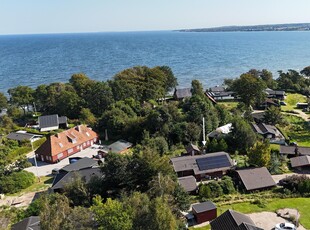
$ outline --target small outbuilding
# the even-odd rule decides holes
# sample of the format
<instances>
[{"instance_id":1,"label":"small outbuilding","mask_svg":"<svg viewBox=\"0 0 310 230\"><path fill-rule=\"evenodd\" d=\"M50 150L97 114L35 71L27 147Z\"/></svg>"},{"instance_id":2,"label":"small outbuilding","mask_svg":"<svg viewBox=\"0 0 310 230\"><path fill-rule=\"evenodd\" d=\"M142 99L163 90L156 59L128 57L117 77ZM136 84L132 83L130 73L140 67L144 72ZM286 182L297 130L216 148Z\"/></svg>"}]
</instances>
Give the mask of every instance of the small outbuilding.
<instances>
[{"instance_id":1,"label":"small outbuilding","mask_svg":"<svg viewBox=\"0 0 310 230\"><path fill-rule=\"evenodd\" d=\"M280 154L283 155L287 155L289 157L297 156L302 155L310 155L310 147L301 147L296 145L294 146L288 146L280 145Z\"/></svg>"},{"instance_id":2,"label":"small outbuilding","mask_svg":"<svg viewBox=\"0 0 310 230\"><path fill-rule=\"evenodd\" d=\"M184 176L186 177L182 177L178 178L178 182L181 186L182 187L183 187L186 192L191 193L196 193L197 189L197 187L196 178L193 176Z\"/></svg>"},{"instance_id":3,"label":"small outbuilding","mask_svg":"<svg viewBox=\"0 0 310 230\"><path fill-rule=\"evenodd\" d=\"M186 150L187 155L192 155L192 156L196 155L200 155L201 153L201 152L198 146L195 145L191 143L185 148Z\"/></svg>"},{"instance_id":4,"label":"small outbuilding","mask_svg":"<svg viewBox=\"0 0 310 230\"><path fill-rule=\"evenodd\" d=\"M216 218L217 216L217 209L214 203L210 201L208 201L201 203L192 205L192 211L196 220L197 224L200 224L204 222L210 221Z\"/></svg>"}]
</instances>

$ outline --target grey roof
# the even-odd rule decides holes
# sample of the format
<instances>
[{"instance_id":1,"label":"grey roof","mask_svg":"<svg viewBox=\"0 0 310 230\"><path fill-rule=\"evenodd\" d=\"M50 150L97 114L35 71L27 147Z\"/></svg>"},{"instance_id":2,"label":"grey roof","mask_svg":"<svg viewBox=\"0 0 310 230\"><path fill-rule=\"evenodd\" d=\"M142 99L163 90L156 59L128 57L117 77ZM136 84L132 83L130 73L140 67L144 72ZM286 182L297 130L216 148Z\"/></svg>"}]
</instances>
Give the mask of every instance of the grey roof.
<instances>
[{"instance_id":1,"label":"grey roof","mask_svg":"<svg viewBox=\"0 0 310 230\"><path fill-rule=\"evenodd\" d=\"M107 146L103 149L101 151L108 153L108 152L119 153L126 150L127 149L132 147L132 143L128 142L124 140L118 140L118 141L111 144L112 145Z\"/></svg>"},{"instance_id":2,"label":"grey roof","mask_svg":"<svg viewBox=\"0 0 310 230\"><path fill-rule=\"evenodd\" d=\"M26 218L19 222L13 225L12 225L11 229L14 230L40 230L40 220L39 216L33 216Z\"/></svg>"},{"instance_id":3,"label":"grey roof","mask_svg":"<svg viewBox=\"0 0 310 230\"><path fill-rule=\"evenodd\" d=\"M281 96L285 96L285 91L281 90L273 90L268 88L265 90L268 95L274 95Z\"/></svg>"},{"instance_id":4,"label":"grey roof","mask_svg":"<svg viewBox=\"0 0 310 230\"><path fill-rule=\"evenodd\" d=\"M76 171L87 168L92 168L96 166L98 166L98 161L95 160L87 157L83 157L85 158L80 159L77 161L62 168L61 170L69 172L74 171Z\"/></svg>"},{"instance_id":5,"label":"grey roof","mask_svg":"<svg viewBox=\"0 0 310 230\"><path fill-rule=\"evenodd\" d=\"M193 144L189 144L186 148L187 153L189 153L193 151L194 150L200 152L200 149L198 148L199 147Z\"/></svg>"},{"instance_id":6,"label":"grey roof","mask_svg":"<svg viewBox=\"0 0 310 230\"><path fill-rule=\"evenodd\" d=\"M90 168L84 169L77 171L72 171L70 172L57 174L55 178L51 189L55 190L56 189L63 189L64 185L72 182L74 179L76 175L80 175L83 179L84 178L86 183L88 183L93 176L101 176L102 174L99 167L95 168Z\"/></svg>"},{"instance_id":7,"label":"grey roof","mask_svg":"<svg viewBox=\"0 0 310 230\"><path fill-rule=\"evenodd\" d=\"M262 228L256 227L254 222L253 222L251 218L241 213L232 210L228 210L222 214L210 223L211 227L212 230L263 230Z\"/></svg>"},{"instance_id":8,"label":"grey roof","mask_svg":"<svg viewBox=\"0 0 310 230\"><path fill-rule=\"evenodd\" d=\"M65 116L60 116L62 117L58 117L59 123L60 124L67 124L67 117Z\"/></svg>"},{"instance_id":9,"label":"grey roof","mask_svg":"<svg viewBox=\"0 0 310 230\"><path fill-rule=\"evenodd\" d=\"M41 128L45 128L57 126L59 125L59 118L57 114L53 114L55 115L51 115L41 116L39 118L39 127Z\"/></svg>"},{"instance_id":10,"label":"grey roof","mask_svg":"<svg viewBox=\"0 0 310 230\"><path fill-rule=\"evenodd\" d=\"M295 154L295 151L296 147L294 146L286 146L280 145L280 154L285 154L289 155L291 154ZM297 148L298 154L305 155L310 155L310 147L300 147L298 146Z\"/></svg>"},{"instance_id":11,"label":"grey roof","mask_svg":"<svg viewBox=\"0 0 310 230\"><path fill-rule=\"evenodd\" d=\"M265 134L269 133L274 134L276 135L278 131L276 127L271 125L268 125L264 123L259 123L261 124L252 124L253 127L256 132L260 134Z\"/></svg>"},{"instance_id":12,"label":"grey roof","mask_svg":"<svg viewBox=\"0 0 310 230\"><path fill-rule=\"evenodd\" d=\"M191 89L192 88L185 88L183 89L176 89L175 91L175 95L178 99L182 99L187 97L191 97L192 96Z\"/></svg>"},{"instance_id":13,"label":"grey roof","mask_svg":"<svg viewBox=\"0 0 310 230\"><path fill-rule=\"evenodd\" d=\"M241 170L237 170L238 175L239 173L240 178L246 189L248 191L276 186L276 184L266 167L261 167L263 168L257 168Z\"/></svg>"},{"instance_id":14,"label":"grey roof","mask_svg":"<svg viewBox=\"0 0 310 230\"><path fill-rule=\"evenodd\" d=\"M207 201L202 203L196 204L195 203L192 207L192 208L196 213L200 213L216 209L216 207L214 203L210 201Z\"/></svg>"},{"instance_id":15,"label":"grey roof","mask_svg":"<svg viewBox=\"0 0 310 230\"><path fill-rule=\"evenodd\" d=\"M187 177L182 177L178 178L178 183L183 187L185 191L190 192L195 191L197 189L196 178L193 176L185 176Z\"/></svg>"},{"instance_id":16,"label":"grey roof","mask_svg":"<svg viewBox=\"0 0 310 230\"><path fill-rule=\"evenodd\" d=\"M292 168L293 167L297 167L308 166L310 165L310 156L306 155L304 156L302 156L294 157L290 159L291 163Z\"/></svg>"},{"instance_id":17,"label":"grey roof","mask_svg":"<svg viewBox=\"0 0 310 230\"><path fill-rule=\"evenodd\" d=\"M209 153L204 155L188 156L179 157L171 158L171 161L173 165L175 172L179 172L184 171L193 170L193 171L195 175L204 173L208 173L215 172L223 170L227 170L233 167L233 163L228 153L224 152L217 152L215 153ZM199 166L199 161L202 161L200 160L204 160L207 165L207 169L203 168ZM221 167L218 167L216 163L216 162L213 161L218 159L220 162L218 163L226 163L224 164L228 166ZM209 164L208 160L210 160Z\"/></svg>"},{"instance_id":18,"label":"grey roof","mask_svg":"<svg viewBox=\"0 0 310 230\"><path fill-rule=\"evenodd\" d=\"M9 134L8 133L7 138L10 139L20 141L26 140L30 140L35 137L42 137L42 135L33 134L29 133L21 133L17 132L13 132Z\"/></svg>"},{"instance_id":19,"label":"grey roof","mask_svg":"<svg viewBox=\"0 0 310 230\"><path fill-rule=\"evenodd\" d=\"M212 92L224 92L225 90L226 89L222 86L214 86L216 87L211 87L209 90Z\"/></svg>"},{"instance_id":20,"label":"grey roof","mask_svg":"<svg viewBox=\"0 0 310 230\"><path fill-rule=\"evenodd\" d=\"M265 111L261 111L259 112L255 112L251 113L251 116L255 119L259 120L263 120L265 115Z\"/></svg>"}]
</instances>

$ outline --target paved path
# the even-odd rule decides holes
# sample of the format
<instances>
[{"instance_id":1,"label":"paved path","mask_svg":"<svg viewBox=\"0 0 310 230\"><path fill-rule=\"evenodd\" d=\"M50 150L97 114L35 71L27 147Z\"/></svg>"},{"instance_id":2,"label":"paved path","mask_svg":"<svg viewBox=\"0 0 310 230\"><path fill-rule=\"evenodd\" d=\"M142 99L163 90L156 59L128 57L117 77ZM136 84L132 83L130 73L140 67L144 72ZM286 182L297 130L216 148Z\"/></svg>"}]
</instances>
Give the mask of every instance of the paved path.
<instances>
[{"instance_id":1,"label":"paved path","mask_svg":"<svg viewBox=\"0 0 310 230\"><path fill-rule=\"evenodd\" d=\"M38 168L37 166L37 168L34 166L27 168L25 170L33 173L37 176L46 176L51 174L52 170L56 168L59 169L69 164L69 160L67 157L59 162L54 164L44 163L46 162L37 161ZM97 155L98 147L100 146L96 145L93 145L92 147L85 149L77 153L70 156L71 157L87 157L92 158L93 155ZM29 161L34 165L34 155L33 153L29 153L27 156Z\"/></svg>"},{"instance_id":2,"label":"paved path","mask_svg":"<svg viewBox=\"0 0 310 230\"><path fill-rule=\"evenodd\" d=\"M274 229L275 225L279 223L289 222L283 218L279 217L276 213L272 212L261 212L259 213L255 213L247 214L253 221L257 226L264 229L265 230L269 230ZM301 225L296 229L301 230L307 230L302 226Z\"/></svg>"},{"instance_id":3,"label":"paved path","mask_svg":"<svg viewBox=\"0 0 310 230\"><path fill-rule=\"evenodd\" d=\"M304 173L286 173L288 174L273 175L272 176L272 177L277 184L278 184L280 180L286 178L287 176L296 175L305 175L310 178L310 174Z\"/></svg>"}]
</instances>

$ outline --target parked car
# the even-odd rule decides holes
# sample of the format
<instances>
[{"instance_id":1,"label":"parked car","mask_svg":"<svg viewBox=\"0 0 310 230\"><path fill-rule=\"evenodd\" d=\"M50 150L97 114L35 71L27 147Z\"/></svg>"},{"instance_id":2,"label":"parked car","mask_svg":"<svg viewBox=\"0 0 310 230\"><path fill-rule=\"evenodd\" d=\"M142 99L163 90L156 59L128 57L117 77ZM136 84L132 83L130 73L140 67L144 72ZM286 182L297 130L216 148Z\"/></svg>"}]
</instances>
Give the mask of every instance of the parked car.
<instances>
[{"instance_id":1,"label":"parked car","mask_svg":"<svg viewBox=\"0 0 310 230\"><path fill-rule=\"evenodd\" d=\"M280 105L286 106L288 104L286 102L282 101L280 101Z\"/></svg>"},{"instance_id":2,"label":"parked car","mask_svg":"<svg viewBox=\"0 0 310 230\"><path fill-rule=\"evenodd\" d=\"M275 226L275 230L297 230L297 229L294 224L288 223L280 223Z\"/></svg>"}]
</instances>

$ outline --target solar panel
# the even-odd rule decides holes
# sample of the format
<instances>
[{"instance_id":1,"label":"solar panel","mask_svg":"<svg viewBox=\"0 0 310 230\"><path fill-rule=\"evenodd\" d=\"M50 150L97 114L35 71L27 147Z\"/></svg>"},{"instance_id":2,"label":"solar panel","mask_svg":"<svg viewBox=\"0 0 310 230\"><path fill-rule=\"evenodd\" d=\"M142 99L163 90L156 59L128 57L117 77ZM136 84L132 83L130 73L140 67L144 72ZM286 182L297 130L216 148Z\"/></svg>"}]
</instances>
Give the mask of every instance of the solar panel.
<instances>
[{"instance_id":1,"label":"solar panel","mask_svg":"<svg viewBox=\"0 0 310 230\"><path fill-rule=\"evenodd\" d=\"M227 156L225 155L219 155L221 156L217 156L202 158L196 160L196 161L200 171L207 170L215 169L217 168L230 167L231 165L231 164Z\"/></svg>"}]
</instances>

